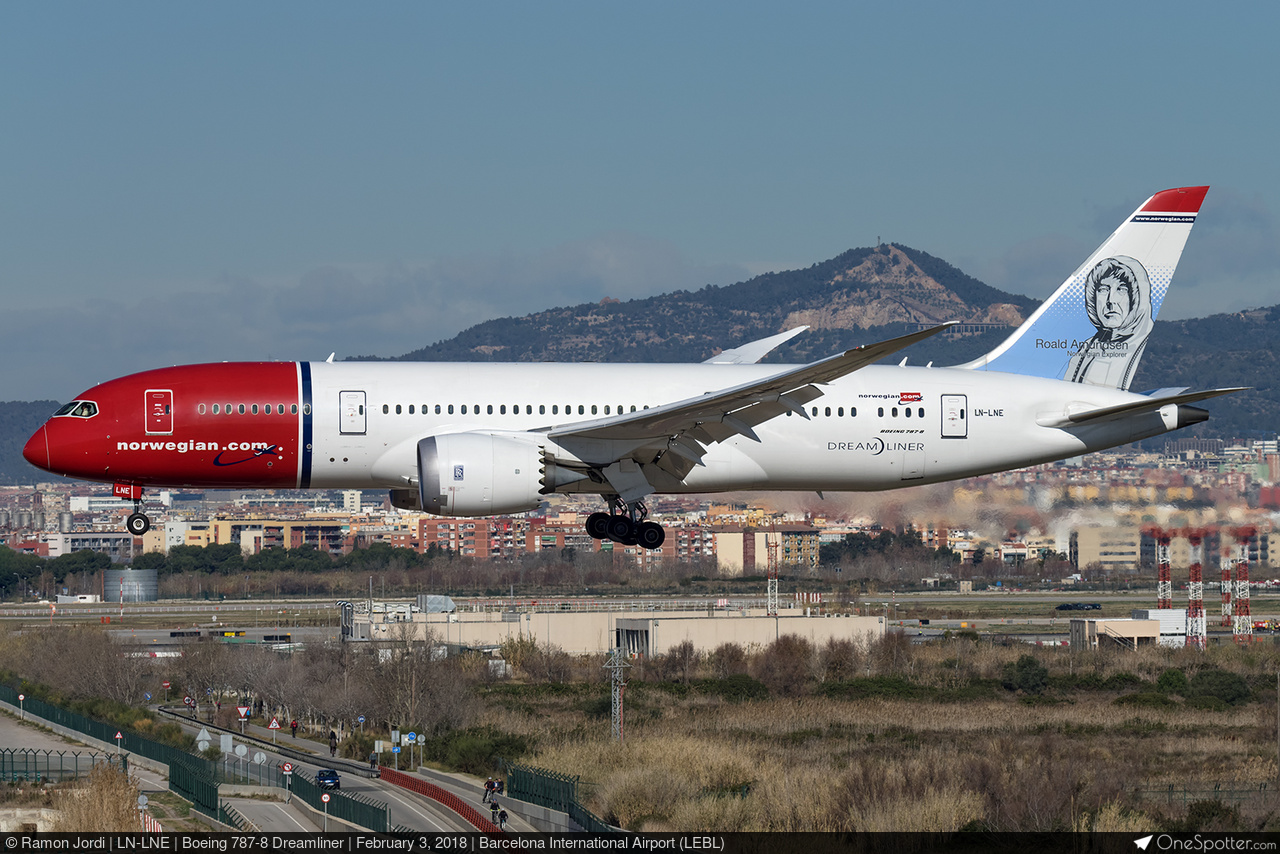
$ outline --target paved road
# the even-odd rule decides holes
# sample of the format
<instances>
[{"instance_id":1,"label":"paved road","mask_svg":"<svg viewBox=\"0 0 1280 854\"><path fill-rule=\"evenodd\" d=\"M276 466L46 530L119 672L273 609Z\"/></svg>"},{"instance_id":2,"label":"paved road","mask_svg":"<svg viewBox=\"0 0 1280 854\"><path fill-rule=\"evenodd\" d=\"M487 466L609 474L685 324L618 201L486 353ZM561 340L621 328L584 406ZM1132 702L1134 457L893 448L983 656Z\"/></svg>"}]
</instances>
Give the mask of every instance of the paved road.
<instances>
[{"instance_id":1,"label":"paved road","mask_svg":"<svg viewBox=\"0 0 1280 854\"><path fill-rule=\"evenodd\" d=\"M432 800L378 779L372 779L346 770L342 764L329 761L327 746L307 739L290 737L287 729L276 733L276 743L289 749L313 755L315 759L304 760L268 752L272 766L283 761L293 762L295 769L313 777L318 769L338 767L341 777L341 791L356 793L388 805L389 817L392 825L401 825L415 830L449 832L473 830L472 826L461 817ZM245 733L271 744L271 730L259 725L247 724ZM205 723L178 716L174 718L194 736ZM251 751L270 749L266 746L250 743ZM323 818L308 814L308 820L322 822ZM271 830L297 829L272 825ZM220 731L210 728L209 732L216 739Z\"/></svg>"}]
</instances>

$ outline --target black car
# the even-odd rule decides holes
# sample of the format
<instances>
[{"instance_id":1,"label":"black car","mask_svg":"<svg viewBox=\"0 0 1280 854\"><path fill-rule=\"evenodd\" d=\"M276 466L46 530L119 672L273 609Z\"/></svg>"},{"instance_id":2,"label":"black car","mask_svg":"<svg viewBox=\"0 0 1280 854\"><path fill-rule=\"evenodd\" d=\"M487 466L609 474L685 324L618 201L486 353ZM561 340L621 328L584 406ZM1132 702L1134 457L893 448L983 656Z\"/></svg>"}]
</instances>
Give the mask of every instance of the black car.
<instances>
[{"instance_id":1,"label":"black car","mask_svg":"<svg viewBox=\"0 0 1280 854\"><path fill-rule=\"evenodd\" d=\"M333 769L321 769L316 772L315 781L320 788L340 789L340 777L337 771Z\"/></svg>"}]
</instances>

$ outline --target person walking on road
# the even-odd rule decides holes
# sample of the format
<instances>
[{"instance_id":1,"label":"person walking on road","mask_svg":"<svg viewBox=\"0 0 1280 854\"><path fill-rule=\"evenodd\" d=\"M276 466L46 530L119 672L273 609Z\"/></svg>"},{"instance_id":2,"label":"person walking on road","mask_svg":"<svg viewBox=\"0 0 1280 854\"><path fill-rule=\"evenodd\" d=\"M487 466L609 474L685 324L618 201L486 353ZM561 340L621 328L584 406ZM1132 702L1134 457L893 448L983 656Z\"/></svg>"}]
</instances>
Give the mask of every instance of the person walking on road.
<instances>
[{"instance_id":1,"label":"person walking on road","mask_svg":"<svg viewBox=\"0 0 1280 854\"><path fill-rule=\"evenodd\" d=\"M378 753L375 751L371 751L369 758L370 768L371 772L376 772L378 768Z\"/></svg>"},{"instance_id":2,"label":"person walking on road","mask_svg":"<svg viewBox=\"0 0 1280 854\"><path fill-rule=\"evenodd\" d=\"M298 728L298 722L296 720L292 720L290 725L291 729L292 737L296 739L296 735Z\"/></svg>"},{"instance_id":3,"label":"person walking on road","mask_svg":"<svg viewBox=\"0 0 1280 854\"><path fill-rule=\"evenodd\" d=\"M337 733L331 730L329 737L329 742L331 757L336 757L336 752L338 744L338 739L336 734Z\"/></svg>"}]
</instances>

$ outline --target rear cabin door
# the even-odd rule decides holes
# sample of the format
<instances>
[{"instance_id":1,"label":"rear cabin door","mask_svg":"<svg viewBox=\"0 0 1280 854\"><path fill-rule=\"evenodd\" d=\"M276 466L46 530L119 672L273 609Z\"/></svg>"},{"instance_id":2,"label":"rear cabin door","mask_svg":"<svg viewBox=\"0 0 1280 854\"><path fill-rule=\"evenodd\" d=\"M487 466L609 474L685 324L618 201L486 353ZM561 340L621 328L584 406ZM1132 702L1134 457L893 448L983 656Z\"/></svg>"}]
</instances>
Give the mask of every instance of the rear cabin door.
<instances>
[{"instance_id":1,"label":"rear cabin door","mask_svg":"<svg viewBox=\"0 0 1280 854\"><path fill-rule=\"evenodd\" d=\"M169 435L173 433L173 394L171 390L150 389L145 391L145 432L149 435Z\"/></svg>"},{"instance_id":2,"label":"rear cabin door","mask_svg":"<svg viewBox=\"0 0 1280 854\"><path fill-rule=\"evenodd\" d=\"M941 438L967 438L967 395L942 395L941 399L942 421Z\"/></svg>"},{"instance_id":3,"label":"rear cabin door","mask_svg":"<svg viewBox=\"0 0 1280 854\"><path fill-rule=\"evenodd\" d=\"M340 391L340 435L358 435L366 433L366 393L362 391Z\"/></svg>"}]
</instances>

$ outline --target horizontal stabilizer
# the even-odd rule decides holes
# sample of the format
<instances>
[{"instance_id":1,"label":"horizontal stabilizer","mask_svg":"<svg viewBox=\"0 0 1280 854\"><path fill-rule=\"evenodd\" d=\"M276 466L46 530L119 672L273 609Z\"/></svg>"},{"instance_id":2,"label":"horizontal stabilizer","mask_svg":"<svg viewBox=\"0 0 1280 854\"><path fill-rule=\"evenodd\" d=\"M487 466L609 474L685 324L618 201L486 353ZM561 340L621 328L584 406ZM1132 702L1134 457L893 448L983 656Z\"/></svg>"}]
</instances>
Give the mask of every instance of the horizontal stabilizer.
<instances>
[{"instance_id":1,"label":"horizontal stabilizer","mask_svg":"<svg viewBox=\"0 0 1280 854\"><path fill-rule=\"evenodd\" d=\"M1044 427L1060 427L1076 426L1094 422L1132 416L1147 411L1155 411L1170 405L1183 405L1215 397L1247 390L1247 387L1232 387L1194 392L1170 396L1150 398L1130 403L1066 413L1059 415L1040 416L1037 420L1037 425Z\"/></svg>"}]
</instances>

